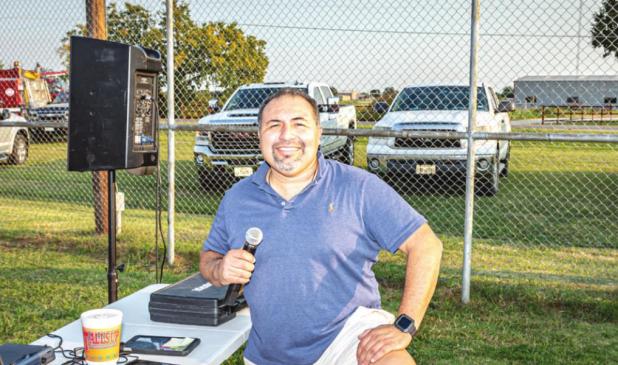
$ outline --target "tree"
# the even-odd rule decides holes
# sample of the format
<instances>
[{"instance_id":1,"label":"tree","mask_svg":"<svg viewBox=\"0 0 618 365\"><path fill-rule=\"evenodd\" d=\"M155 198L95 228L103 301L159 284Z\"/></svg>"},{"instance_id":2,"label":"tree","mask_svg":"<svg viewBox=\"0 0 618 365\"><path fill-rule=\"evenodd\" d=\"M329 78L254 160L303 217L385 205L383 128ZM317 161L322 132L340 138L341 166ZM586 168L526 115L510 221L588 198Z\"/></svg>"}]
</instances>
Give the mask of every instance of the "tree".
<instances>
[{"instance_id":1,"label":"tree","mask_svg":"<svg viewBox=\"0 0 618 365\"><path fill-rule=\"evenodd\" d=\"M499 92L497 96L502 99L509 98L514 98L514 92L513 87L509 86L505 86L502 90L503 91Z\"/></svg>"},{"instance_id":2,"label":"tree","mask_svg":"<svg viewBox=\"0 0 618 365\"><path fill-rule=\"evenodd\" d=\"M266 42L250 35L246 35L235 23L227 24L222 22L198 24L192 19L188 4L182 1L174 1L174 69L175 77L174 88L177 112L180 116L193 111L186 110L201 104L193 101L198 96L208 98L208 87L213 85L226 88L222 96L226 98L239 86L243 84L263 81L268 63L265 53ZM164 11L153 14L142 6L125 3L123 10L114 3L107 5L108 31L108 40L140 45L160 51L164 68L166 64L166 15ZM58 51L67 65L70 51L69 38L73 35L86 35L86 27L80 24L66 34ZM164 89L168 81L162 76L159 83ZM160 109L164 114L166 107L165 100L161 100ZM204 109L201 114L206 114Z\"/></svg>"},{"instance_id":3,"label":"tree","mask_svg":"<svg viewBox=\"0 0 618 365\"><path fill-rule=\"evenodd\" d=\"M386 103L391 104L391 103L394 99L396 96L398 92L394 87L386 87L382 93L382 98Z\"/></svg>"},{"instance_id":4,"label":"tree","mask_svg":"<svg viewBox=\"0 0 618 365\"><path fill-rule=\"evenodd\" d=\"M595 13L593 26L591 31L592 39L592 46L595 48L603 48L604 52L603 57L611 56L613 52L614 57L618 58L618 0L604 0L601 8L598 13Z\"/></svg>"},{"instance_id":5,"label":"tree","mask_svg":"<svg viewBox=\"0 0 618 365\"><path fill-rule=\"evenodd\" d=\"M381 91L378 89L374 89L370 90L370 96L374 98L379 98L381 95Z\"/></svg>"}]
</instances>

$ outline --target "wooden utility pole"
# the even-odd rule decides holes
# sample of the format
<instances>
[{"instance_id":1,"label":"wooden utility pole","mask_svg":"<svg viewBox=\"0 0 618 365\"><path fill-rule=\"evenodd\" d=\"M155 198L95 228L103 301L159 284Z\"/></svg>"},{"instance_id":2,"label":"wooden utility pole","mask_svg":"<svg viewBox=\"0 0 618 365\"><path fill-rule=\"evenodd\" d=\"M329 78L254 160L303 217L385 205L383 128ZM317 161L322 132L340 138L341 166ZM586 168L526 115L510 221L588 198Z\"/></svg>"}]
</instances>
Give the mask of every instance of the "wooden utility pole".
<instances>
[{"instance_id":1,"label":"wooden utility pole","mask_svg":"<svg viewBox=\"0 0 618 365\"><path fill-rule=\"evenodd\" d=\"M102 234L107 233L109 229L108 224L108 198L107 194L108 188L108 171L92 171L93 197L93 203L95 215L96 234ZM86 0L86 12L88 36L96 39L107 40L106 7L105 0Z\"/></svg>"}]
</instances>

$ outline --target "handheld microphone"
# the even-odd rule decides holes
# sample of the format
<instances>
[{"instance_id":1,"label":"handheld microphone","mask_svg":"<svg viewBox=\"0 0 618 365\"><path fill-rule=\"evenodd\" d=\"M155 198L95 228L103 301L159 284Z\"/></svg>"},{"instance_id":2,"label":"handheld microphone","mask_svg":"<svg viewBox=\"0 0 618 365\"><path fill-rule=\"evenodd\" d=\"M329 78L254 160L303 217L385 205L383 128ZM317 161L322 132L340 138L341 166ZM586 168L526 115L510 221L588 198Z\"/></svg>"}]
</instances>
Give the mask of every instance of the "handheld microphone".
<instances>
[{"instance_id":1,"label":"handheld microphone","mask_svg":"<svg viewBox=\"0 0 618 365\"><path fill-rule=\"evenodd\" d=\"M263 234L261 230L256 227L252 227L247 230L245 237L245 241L242 249L254 255L259 245L263 239ZM237 298L241 292L243 285L241 284L229 284L225 297L223 301L223 305L227 306L231 306L235 304Z\"/></svg>"}]
</instances>

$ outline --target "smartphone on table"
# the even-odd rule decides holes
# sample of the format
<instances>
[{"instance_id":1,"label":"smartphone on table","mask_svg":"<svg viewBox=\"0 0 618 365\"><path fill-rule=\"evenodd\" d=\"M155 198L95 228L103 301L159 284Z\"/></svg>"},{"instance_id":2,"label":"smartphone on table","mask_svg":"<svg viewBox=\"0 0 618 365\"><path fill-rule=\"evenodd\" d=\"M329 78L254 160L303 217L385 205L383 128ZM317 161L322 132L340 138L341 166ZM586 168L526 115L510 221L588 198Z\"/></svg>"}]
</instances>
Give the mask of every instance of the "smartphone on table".
<instances>
[{"instance_id":1,"label":"smartphone on table","mask_svg":"<svg viewBox=\"0 0 618 365\"><path fill-rule=\"evenodd\" d=\"M159 336L143 335L138 335L133 337L124 344L123 351L132 353L171 356L187 356L194 348L198 346L200 342L200 338L182 337Z\"/></svg>"}]
</instances>

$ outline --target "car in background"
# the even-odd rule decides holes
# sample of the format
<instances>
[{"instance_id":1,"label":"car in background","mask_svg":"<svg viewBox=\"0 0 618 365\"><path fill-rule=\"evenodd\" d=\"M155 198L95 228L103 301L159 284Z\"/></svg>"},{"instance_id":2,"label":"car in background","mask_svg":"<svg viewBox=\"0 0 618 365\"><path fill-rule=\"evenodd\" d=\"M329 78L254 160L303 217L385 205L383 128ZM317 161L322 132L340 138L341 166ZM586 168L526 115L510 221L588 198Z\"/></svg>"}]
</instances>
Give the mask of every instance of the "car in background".
<instances>
[{"instance_id":1,"label":"car in background","mask_svg":"<svg viewBox=\"0 0 618 365\"><path fill-rule=\"evenodd\" d=\"M327 84L318 82L270 82L244 85L238 88L219 111L216 100L211 100L210 107L211 114L199 120L199 125L218 126L245 126L258 127L258 110L267 97L283 88L294 88L300 90L317 101L319 112L320 124L322 128L344 129L354 129L357 125L356 108L352 105L339 105L339 98L334 96L332 90ZM198 169L199 182L204 189L225 188L232 181L251 175L263 161L260 150L257 133L238 132L225 130L201 131L196 134L194 150L195 163ZM323 135L320 142L320 149L325 157L335 159L348 164L354 164L354 138L343 135Z\"/></svg>"},{"instance_id":2,"label":"car in background","mask_svg":"<svg viewBox=\"0 0 618 365\"><path fill-rule=\"evenodd\" d=\"M28 157L30 137L27 127L11 125L15 122L26 122L25 118L11 112L7 109L2 109L0 112L0 162L16 165L20 165L25 163Z\"/></svg>"},{"instance_id":3,"label":"car in background","mask_svg":"<svg viewBox=\"0 0 618 365\"><path fill-rule=\"evenodd\" d=\"M30 130L36 139L55 137L66 137L69 117L69 91L64 91L59 93L58 93L52 102L46 105L30 109L27 114L28 121L33 123L35 125ZM36 124L41 122L58 123L61 125L55 126L45 126L47 127L36 126Z\"/></svg>"},{"instance_id":4,"label":"car in background","mask_svg":"<svg viewBox=\"0 0 618 365\"><path fill-rule=\"evenodd\" d=\"M414 85L405 88L399 93L382 118L373 126L374 130L418 132L466 132L468 127L469 85ZM413 135L406 137L370 137L367 146L367 162L369 170L380 175L412 174L418 176L426 176L465 175L467 156L467 139L444 139L417 137ZM476 140L474 144L476 168L477 192L483 195L495 195L499 188L499 178L508 174L510 154L510 143L506 140ZM476 131L507 133L511 131L511 124L508 112L513 110L511 104L500 104L493 88L485 85L479 85L478 89L477 116ZM376 107L387 109L384 104Z\"/></svg>"}]
</instances>

